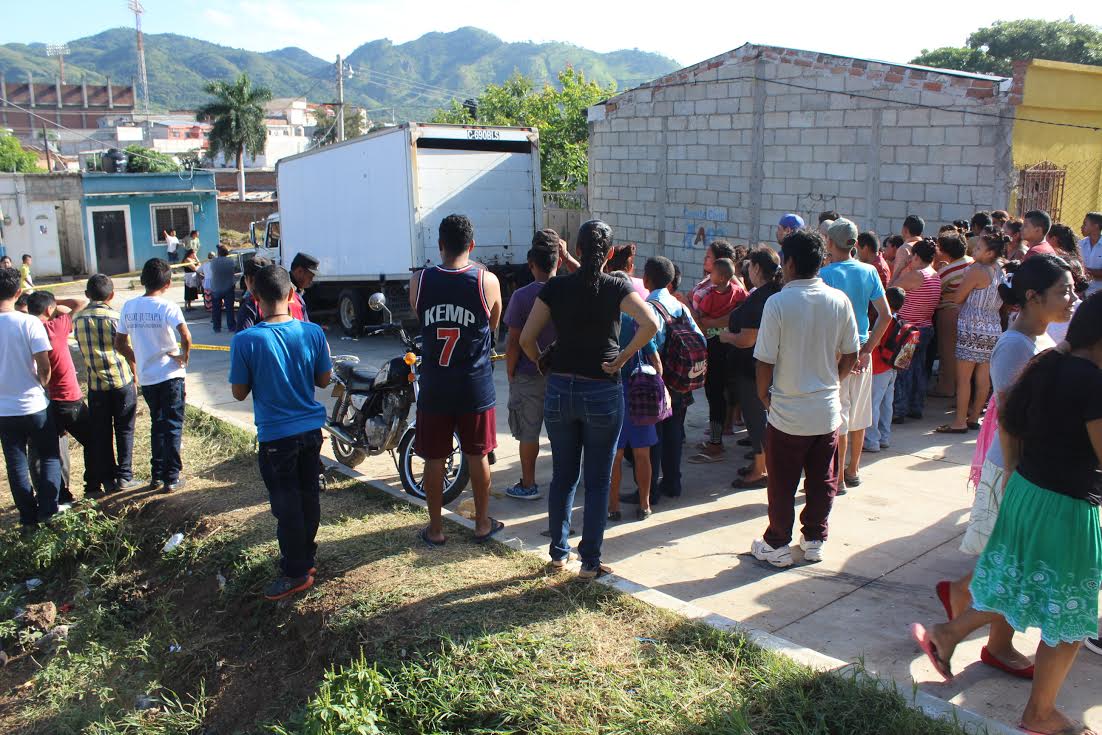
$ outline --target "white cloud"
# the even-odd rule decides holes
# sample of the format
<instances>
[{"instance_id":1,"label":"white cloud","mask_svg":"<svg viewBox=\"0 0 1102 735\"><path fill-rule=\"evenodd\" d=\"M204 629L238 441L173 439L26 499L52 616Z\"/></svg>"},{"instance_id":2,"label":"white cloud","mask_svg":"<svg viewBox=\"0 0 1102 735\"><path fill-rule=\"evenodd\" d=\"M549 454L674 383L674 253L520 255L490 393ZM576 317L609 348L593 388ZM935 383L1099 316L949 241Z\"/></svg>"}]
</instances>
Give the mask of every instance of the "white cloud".
<instances>
[{"instance_id":1,"label":"white cloud","mask_svg":"<svg viewBox=\"0 0 1102 735\"><path fill-rule=\"evenodd\" d=\"M234 20L232 16L222 11L209 8L202 11L202 17L205 22L213 26L221 28L232 28L234 25Z\"/></svg>"}]
</instances>

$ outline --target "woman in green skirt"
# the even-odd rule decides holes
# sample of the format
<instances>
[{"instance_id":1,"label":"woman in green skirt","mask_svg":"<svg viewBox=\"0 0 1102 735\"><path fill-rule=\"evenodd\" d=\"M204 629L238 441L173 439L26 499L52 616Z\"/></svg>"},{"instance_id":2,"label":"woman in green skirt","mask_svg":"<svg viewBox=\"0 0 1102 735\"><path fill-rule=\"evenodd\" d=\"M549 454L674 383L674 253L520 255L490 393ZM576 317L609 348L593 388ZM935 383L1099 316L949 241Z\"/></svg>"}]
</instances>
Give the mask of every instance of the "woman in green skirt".
<instances>
[{"instance_id":1,"label":"woman in green skirt","mask_svg":"<svg viewBox=\"0 0 1102 735\"><path fill-rule=\"evenodd\" d=\"M916 623L911 632L942 677L951 678L950 659L957 644L976 629L1002 619L1018 631L1039 627L1042 640L1036 653L1034 682L1019 727L1027 733L1080 735L1094 732L1069 720L1054 704L1083 640L1097 633L1099 584L1102 579L1102 531L1099 524L1100 479L1099 467L1102 456L1102 296L1101 292L1088 298L1079 308L1068 329L1066 350L1050 350L1034 358L1010 393L1000 417L1000 439L1009 478L994 529L978 561L971 586L972 606L950 622L927 629Z\"/></svg>"}]
</instances>

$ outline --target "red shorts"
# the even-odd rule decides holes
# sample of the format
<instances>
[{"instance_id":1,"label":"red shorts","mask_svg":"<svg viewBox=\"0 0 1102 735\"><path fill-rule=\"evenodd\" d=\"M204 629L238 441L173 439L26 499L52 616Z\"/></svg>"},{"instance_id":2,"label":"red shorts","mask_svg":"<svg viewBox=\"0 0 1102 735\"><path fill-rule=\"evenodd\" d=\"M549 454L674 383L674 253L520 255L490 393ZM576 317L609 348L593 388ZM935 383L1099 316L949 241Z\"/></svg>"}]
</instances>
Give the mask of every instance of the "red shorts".
<instances>
[{"instance_id":1,"label":"red shorts","mask_svg":"<svg viewBox=\"0 0 1102 735\"><path fill-rule=\"evenodd\" d=\"M426 460L444 459L450 456L454 449L453 435L458 433L462 454L484 457L496 448L496 416L494 407L478 413L448 414L435 414L423 413L419 406L416 415L416 430L414 450L417 455Z\"/></svg>"}]
</instances>

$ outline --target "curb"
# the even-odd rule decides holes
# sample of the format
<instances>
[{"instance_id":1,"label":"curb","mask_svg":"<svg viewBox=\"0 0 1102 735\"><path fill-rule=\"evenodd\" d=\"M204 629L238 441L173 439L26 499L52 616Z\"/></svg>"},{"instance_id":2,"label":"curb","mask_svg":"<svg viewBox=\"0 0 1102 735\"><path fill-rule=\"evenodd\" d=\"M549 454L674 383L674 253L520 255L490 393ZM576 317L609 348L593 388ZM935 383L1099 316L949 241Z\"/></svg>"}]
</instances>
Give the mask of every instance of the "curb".
<instances>
[{"instance_id":1,"label":"curb","mask_svg":"<svg viewBox=\"0 0 1102 735\"><path fill-rule=\"evenodd\" d=\"M687 619L700 622L722 631L737 633L764 650L781 655L817 671L841 674L853 670L860 679L873 682L884 691L894 691L903 695L909 706L932 718L958 723L965 731L981 735L1021 735L1021 730L919 690L914 681L904 682L879 677L856 669L854 664L835 658L767 632L746 626L735 620L684 601L652 588L614 574L597 581L645 603L674 613ZM385 482L367 476L322 455L321 460L325 469L334 470L347 477L362 482L370 488L419 507L428 507L425 502ZM255 426L229 417L220 416L202 405L188 404L227 423L255 434ZM520 539L514 537L491 540L520 552L543 555L526 546ZM475 522L445 507L441 514L450 521L474 531ZM908 688L913 693L909 696L904 693Z\"/></svg>"}]
</instances>

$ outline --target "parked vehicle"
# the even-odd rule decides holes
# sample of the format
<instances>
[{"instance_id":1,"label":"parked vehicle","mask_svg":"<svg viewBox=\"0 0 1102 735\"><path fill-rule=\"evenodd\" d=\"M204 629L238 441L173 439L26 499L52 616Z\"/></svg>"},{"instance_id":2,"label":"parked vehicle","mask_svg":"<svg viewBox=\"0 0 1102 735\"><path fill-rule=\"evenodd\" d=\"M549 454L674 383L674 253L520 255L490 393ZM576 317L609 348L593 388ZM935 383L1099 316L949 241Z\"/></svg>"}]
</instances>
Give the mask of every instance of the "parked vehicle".
<instances>
[{"instance_id":1,"label":"parked vehicle","mask_svg":"<svg viewBox=\"0 0 1102 735\"><path fill-rule=\"evenodd\" d=\"M500 277L507 295L510 283L522 284L527 272L525 258L533 232L543 226L537 130L531 128L443 125L409 123L279 160L276 167L279 211L251 226L251 236L260 253L286 265L301 250L319 259L318 276L306 295L311 312L334 306L343 329L354 336L378 318L366 305L371 294L383 292L401 316L408 316L408 283L411 272L439 261L437 234L440 221L451 212L468 215L476 226L476 258Z\"/></svg>"}]
</instances>

